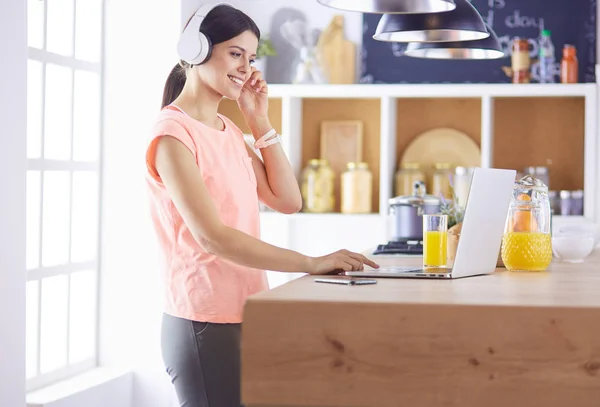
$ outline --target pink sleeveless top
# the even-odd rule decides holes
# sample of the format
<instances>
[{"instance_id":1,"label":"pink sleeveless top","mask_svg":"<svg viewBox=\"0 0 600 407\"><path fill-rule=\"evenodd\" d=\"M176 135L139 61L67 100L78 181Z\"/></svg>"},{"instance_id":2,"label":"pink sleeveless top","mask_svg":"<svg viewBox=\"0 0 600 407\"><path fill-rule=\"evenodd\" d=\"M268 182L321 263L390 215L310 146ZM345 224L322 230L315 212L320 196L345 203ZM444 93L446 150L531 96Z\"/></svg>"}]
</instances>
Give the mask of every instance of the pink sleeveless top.
<instances>
[{"instance_id":1,"label":"pink sleeveless top","mask_svg":"<svg viewBox=\"0 0 600 407\"><path fill-rule=\"evenodd\" d=\"M165 312L171 315L197 321L220 323L242 323L243 306L248 296L268 288L265 271L242 266L207 253L196 241L172 202L155 168L156 142L160 136L167 135L174 137L189 149L195 158L198 169L214 202L221 220L224 224L260 239L259 214L256 177L253 170L251 158L246 149L242 131L226 117L219 115L226 128L222 131L216 130L190 117L172 105L161 111L153 129L146 156L147 170L147 184L150 200L151 216L165 262L163 266L165 306Z\"/></svg>"}]
</instances>

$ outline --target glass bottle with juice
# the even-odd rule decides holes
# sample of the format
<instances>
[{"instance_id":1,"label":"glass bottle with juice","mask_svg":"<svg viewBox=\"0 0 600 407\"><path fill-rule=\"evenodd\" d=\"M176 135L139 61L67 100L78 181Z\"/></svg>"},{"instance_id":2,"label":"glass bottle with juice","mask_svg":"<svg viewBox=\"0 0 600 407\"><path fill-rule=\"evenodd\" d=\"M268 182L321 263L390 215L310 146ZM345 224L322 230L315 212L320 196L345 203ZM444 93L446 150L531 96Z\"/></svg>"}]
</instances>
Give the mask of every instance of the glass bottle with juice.
<instances>
[{"instance_id":1,"label":"glass bottle with juice","mask_svg":"<svg viewBox=\"0 0 600 407\"><path fill-rule=\"evenodd\" d=\"M543 271L547 269L552 260L551 225L551 211L547 185L529 174L516 182L514 188L506 223L501 252L502 260L508 271Z\"/></svg>"}]
</instances>

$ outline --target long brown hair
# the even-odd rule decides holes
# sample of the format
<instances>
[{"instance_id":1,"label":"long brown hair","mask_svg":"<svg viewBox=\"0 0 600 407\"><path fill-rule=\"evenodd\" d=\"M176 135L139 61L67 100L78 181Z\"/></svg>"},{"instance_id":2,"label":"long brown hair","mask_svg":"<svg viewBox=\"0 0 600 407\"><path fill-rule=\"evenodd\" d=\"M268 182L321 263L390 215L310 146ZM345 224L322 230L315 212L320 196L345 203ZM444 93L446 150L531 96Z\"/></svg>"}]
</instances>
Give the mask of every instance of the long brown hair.
<instances>
[{"instance_id":1,"label":"long brown hair","mask_svg":"<svg viewBox=\"0 0 600 407\"><path fill-rule=\"evenodd\" d=\"M260 41L260 30L252 19L247 15L241 11L229 5L219 5L211 10L206 16L200 27L200 31L206 35L213 46L220 43L227 41L241 34L246 31L252 31ZM179 95L183 89L186 81L186 69L189 65L183 61L179 61L172 69L165 83L162 100L162 108L172 103Z\"/></svg>"}]
</instances>

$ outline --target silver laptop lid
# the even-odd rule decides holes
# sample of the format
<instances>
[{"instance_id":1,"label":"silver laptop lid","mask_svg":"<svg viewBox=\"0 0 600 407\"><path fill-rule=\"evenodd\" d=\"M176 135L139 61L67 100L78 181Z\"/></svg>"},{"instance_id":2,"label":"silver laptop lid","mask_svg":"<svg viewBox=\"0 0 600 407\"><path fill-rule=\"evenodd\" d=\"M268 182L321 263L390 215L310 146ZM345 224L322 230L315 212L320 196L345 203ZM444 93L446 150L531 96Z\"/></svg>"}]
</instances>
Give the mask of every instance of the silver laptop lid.
<instances>
[{"instance_id":1,"label":"silver laptop lid","mask_svg":"<svg viewBox=\"0 0 600 407\"><path fill-rule=\"evenodd\" d=\"M452 270L452 278L457 278L482 274L491 274L495 270L511 199L513 187L516 179L516 170L476 168L472 177L463 224L456 255Z\"/></svg>"}]
</instances>

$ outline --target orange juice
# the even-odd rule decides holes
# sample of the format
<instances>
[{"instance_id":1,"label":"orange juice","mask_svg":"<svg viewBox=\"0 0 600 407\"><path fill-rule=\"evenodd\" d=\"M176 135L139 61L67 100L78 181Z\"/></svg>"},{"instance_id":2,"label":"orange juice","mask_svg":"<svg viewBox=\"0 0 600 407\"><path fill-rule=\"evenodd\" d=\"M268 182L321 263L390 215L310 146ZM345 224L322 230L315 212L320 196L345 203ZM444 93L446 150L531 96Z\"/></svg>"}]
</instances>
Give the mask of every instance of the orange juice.
<instances>
[{"instance_id":1,"label":"orange juice","mask_svg":"<svg viewBox=\"0 0 600 407\"><path fill-rule=\"evenodd\" d=\"M508 270L539 271L546 270L552 259L552 252L551 235L548 233L532 232L508 232L504 234L502 248L501 252L502 260Z\"/></svg>"},{"instance_id":2,"label":"orange juice","mask_svg":"<svg viewBox=\"0 0 600 407\"><path fill-rule=\"evenodd\" d=\"M425 267L442 267L446 266L447 252L447 232L433 231L426 231L424 235L423 248L423 263Z\"/></svg>"}]
</instances>

